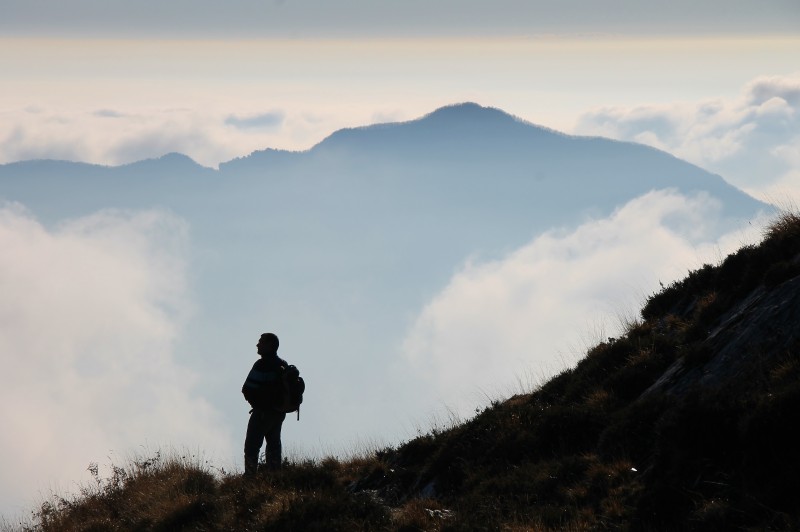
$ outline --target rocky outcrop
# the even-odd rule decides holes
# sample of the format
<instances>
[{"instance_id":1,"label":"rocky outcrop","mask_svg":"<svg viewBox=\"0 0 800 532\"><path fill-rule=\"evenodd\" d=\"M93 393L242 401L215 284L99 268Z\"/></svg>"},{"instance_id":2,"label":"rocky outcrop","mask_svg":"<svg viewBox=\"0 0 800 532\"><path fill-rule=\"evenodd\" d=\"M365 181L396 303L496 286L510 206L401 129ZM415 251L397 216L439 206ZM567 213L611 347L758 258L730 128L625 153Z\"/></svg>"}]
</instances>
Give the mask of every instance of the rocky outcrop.
<instances>
[{"instance_id":1,"label":"rocky outcrop","mask_svg":"<svg viewBox=\"0 0 800 532\"><path fill-rule=\"evenodd\" d=\"M671 395L683 395L693 389L741 388L765 385L769 381L764 368L773 367L777 358L797 347L800 342L800 277L795 277L770 288L760 285L719 319L719 323L709 331L707 337L694 348L695 356L688 356L677 359L658 380L643 393L645 397L657 393L665 393Z\"/></svg>"}]
</instances>

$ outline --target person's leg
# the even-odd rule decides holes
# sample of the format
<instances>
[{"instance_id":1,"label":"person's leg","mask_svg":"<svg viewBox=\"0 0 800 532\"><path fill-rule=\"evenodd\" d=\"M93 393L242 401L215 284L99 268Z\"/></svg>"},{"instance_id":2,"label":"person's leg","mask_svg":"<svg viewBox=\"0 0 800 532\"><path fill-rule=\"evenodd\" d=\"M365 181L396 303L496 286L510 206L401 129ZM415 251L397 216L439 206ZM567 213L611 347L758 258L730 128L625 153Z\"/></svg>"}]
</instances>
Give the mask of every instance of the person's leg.
<instances>
[{"instance_id":1,"label":"person's leg","mask_svg":"<svg viewBox=\"0 0 800 532\"><path fill-rule=\"evenodd\" d=\"M266 422L265 426L266 448L266 453L267 465L270 470L275 470L280 469L282 461L282 455L281 432L282 424L285 418L286 414L281 412L270 412L265 417Z\"/></svg>"},{"instance_id":2,"label":"person's leg","mask_svg":"<svg viewBox=\"0 0 800 532\"><path fill-rule=\"evenodd\" d=\"M248 423L244 447L244 457L245 475L252 475L256 473L258 465L258 459L261 447L265 437L264 417L264 413L259 411L253 410Z\"/></svg>"}]
</instances>

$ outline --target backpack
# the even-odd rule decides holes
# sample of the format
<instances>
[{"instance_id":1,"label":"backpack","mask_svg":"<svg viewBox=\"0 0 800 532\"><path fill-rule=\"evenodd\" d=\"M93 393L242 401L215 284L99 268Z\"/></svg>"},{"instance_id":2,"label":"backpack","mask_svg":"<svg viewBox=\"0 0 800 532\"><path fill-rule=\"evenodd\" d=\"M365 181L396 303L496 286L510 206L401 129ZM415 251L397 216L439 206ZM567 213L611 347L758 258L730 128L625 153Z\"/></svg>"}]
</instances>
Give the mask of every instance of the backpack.
<instances>
[{"instance_id":1,"label":"backpack","mask_svg":"<svg viewBox=\"0 0 800 532\"><path fill-rule=\"evenodd\" d=\"M297 418L299 421L300 410L300 406L303 400L303 394L305 390L305 386L304 379L300 376L298 368L292 364L287 367L281 366L280 370L279 387L281 388L280 401L275 408L279 411L288 413L297 411Z\"/></svg>"}]
</instances>

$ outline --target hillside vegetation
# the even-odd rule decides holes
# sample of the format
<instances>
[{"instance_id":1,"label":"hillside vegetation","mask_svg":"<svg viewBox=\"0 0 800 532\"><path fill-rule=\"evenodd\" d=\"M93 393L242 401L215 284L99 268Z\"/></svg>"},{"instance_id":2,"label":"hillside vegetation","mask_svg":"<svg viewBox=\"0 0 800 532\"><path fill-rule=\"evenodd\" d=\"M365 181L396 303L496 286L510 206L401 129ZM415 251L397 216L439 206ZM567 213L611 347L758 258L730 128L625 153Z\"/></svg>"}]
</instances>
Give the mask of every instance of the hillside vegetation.
<instances>
[{"instance_id":1,"label":"hillside vegetation","mask_svg":"<svg viewBox=\"0 0 800 532\"><path fill-rule=\"evenodd\" d=\"M705 266L649 298L638 321L620 338L610 338L591 349L581 361L532 392L492 404L466 423L426 434L404 444L348 461L328 459L286 464L280 472L247 479L189 459L154 457L115 469L111 478L96 477L78 496L45 502L22 529L47 531L132 530L605 530L784 530L800 528L800 511L796 499L800 489L800 432L797 421L800 408L800 361L797 324L800 312L800 217L787 213L768 230L761 245L742 248L716 266Z\"/></svg>"}]
</instances>

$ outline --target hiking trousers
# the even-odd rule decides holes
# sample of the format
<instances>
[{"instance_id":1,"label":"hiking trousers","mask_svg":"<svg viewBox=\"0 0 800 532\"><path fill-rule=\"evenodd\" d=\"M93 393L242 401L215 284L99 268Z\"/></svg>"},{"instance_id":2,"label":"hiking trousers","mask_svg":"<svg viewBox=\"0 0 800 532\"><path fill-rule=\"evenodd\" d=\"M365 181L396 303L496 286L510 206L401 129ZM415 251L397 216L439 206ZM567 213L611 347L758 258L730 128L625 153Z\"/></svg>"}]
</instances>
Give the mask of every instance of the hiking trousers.
<instances>
[{"instance_id":1,"label":"hiking trousers","mask_svg":"<svg viewBox=\"0 0 800 532\"><path fill-rule=\"evenodd\" d=\"M270 410L252 409L245 438L244 451L245 474L254 474L257 470L259 454L263 443L266 439L266 466L271 470L279 469L282 461L281 429L286 413Z\"/></svg>"}]
</instances>

